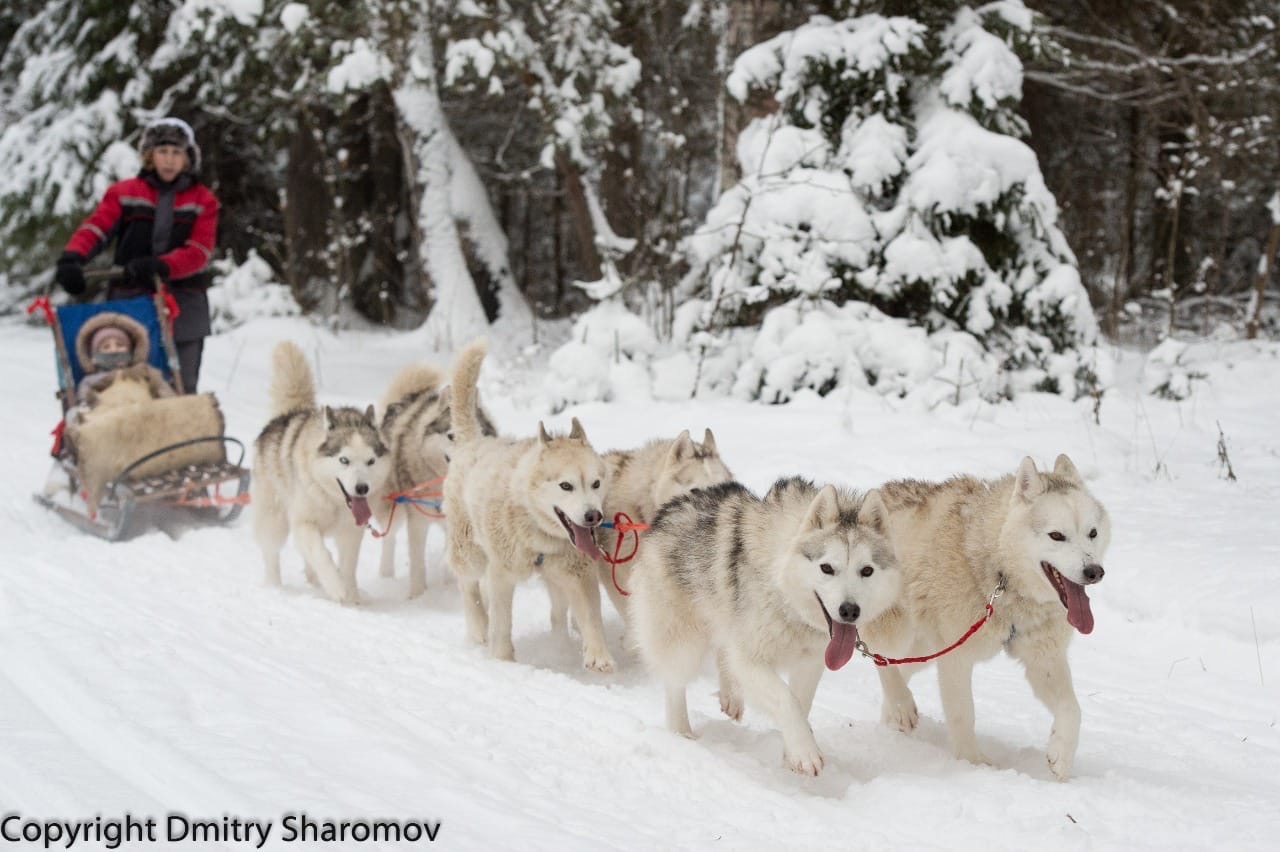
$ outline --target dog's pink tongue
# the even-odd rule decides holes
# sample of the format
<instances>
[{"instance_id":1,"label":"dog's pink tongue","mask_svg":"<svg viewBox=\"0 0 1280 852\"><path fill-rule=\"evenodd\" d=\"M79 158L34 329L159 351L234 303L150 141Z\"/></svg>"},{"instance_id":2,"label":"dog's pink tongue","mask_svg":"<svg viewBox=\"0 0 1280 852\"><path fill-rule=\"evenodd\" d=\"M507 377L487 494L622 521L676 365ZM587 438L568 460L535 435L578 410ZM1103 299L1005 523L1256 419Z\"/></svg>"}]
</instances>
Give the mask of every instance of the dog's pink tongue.
<instances>
[{"instance_id":1,"label":"dog's pink tongue","mask_svg":"<svg viewBox=\"0 0 1280 852\"><path fill-rule=\"evenodd\" d=\"M854 652L858 636L857 627L851 624L833 621L831 639L824 655L825 665L829 670L834 671L838 670L848 663Z\"/></svg>"},{"instance_id":2,"label":"dog's pink tongue","mask_svg":"<svg viewBox=\"0 0 1280 852\"><path fill-rule=\"evenodd\" d=\"M364 526L369 520L371 516L371 511L366 498L361 496L354 496L350 498L349 507L352 513L357 526Z\"/></svg>"},{"instance_id":3,"label":"dog's pink tongue","mask_svg":"<svg viewBox=\"0 0 1280 852\"><path fill-rule=\"evenodd\" d=\"M1063 577L1063 584L1066 590L1067 612L1068 622L1083 634L1089 634L1093 630L1094 620L1091 610L1090 601L1085 588Z\"/></svg>"},{"instance_id":4,"label":"dog's pink tongue","mask_svg":"<svg viewBox=\"0 0 1280 852\"><path fill-rule=\"evenodd\" d=\"M604 555L595 542L592 529L588 527L584 527L570 522L572 529L572 541L575 549L597 561L604 560Z\"/></svg>"}]
</instances>

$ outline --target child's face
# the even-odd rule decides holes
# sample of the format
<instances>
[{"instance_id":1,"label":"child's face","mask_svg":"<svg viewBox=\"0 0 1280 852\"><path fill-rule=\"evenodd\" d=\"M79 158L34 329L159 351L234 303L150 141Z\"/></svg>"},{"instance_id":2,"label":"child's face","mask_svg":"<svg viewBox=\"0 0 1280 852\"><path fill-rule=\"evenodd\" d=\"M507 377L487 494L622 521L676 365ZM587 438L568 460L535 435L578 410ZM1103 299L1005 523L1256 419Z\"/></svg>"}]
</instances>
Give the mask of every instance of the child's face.
<instances>
[{"instance_id":1,"label":"child's face","mask_svg":"<svg viewBox=\"0 0 1280 852\"><path fill-rule=\"evenodd\" d=\"M115 337L109 337L101 342L94 354L127 353L131 351L127 342Z\"/></svg>"},{"instance_id":2,"label":"child's face","mask_svg":"<svg viewBox=\"0 0 1280 852\"><path fill-rule=\"evenodd\" d=\"M161 144L152 149L152 162L159 178L167 183L175 179L187 165L187 157L184 148L169 144Z\"/></svg>"}]
</instances>

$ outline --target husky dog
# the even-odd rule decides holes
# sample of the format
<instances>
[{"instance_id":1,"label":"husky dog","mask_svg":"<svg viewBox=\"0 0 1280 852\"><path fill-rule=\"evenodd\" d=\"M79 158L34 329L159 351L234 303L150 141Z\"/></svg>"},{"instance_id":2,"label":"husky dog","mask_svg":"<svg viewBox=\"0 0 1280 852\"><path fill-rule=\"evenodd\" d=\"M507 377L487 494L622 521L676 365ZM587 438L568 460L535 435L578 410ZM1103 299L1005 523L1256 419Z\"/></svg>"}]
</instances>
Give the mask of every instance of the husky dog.
<instances>
[{"instance_id":1,"label":"husky dog","mask_svg":"<svg viewBox=\"0 0 1280 852\"><path fill-rule=\"evenodd\" d=\"M605 519L611 519L620 511L638 523L649 523L655 518L660 507L670 500L695 488L709 486L732 480L732 475L719 456L711 429L705 429L703 443L694 442L686 429L675 440L665 439L655 440L635 450L614 450L606 452L603 457L609 468L609 489L605 505ZM615 568L605 561L598 567L601 584L625 623L629 616L626 599L618 587L628 589L632 563L621 563ZM565 623L565 602L553 594L551 618L554 630L563 630ZM610 544L618 533L605 536Z\"/></svg>"},{"instance_id":2,"label":"husky dog","mask_svg":"<svg viewBox=\"0 0 1280 852\"><path fill-rule=\"evenodd\" d=\"M308 578L319 584L333 600L349 605L357 601L356 567L363 531L371 515L370 501L381 502L390 468L389 455L376 426L373 409L317 407L312 374L299 347L285 340L274 347L270 410L273 417L256 440L252 482L250 487L255 535L263 554L268 584L280 585L280 550L289 534L305 560ZM339 553L336 565L324 543L324 537L333 537Z\"/></svg>"},{"instance_id":3,"label":"husky dog","mask_svg":"<svg viewBox=\"0 0 1280 852\"><path fill-rule=\"evenodd\" d=\"M539 437L520 440L482 436L476 406L476 383L486 346L476 341L459 354L452 382L454 447L443 492L450 565L459 578L469 634L477 643L487 642L493 658L513 660L512 607L515 585L539 569L547 584L568 600L571 613L582 634L584 667L599 671L612 671L615 666L604 639L598 579L589 559L603 559L592 534L602 520L609 473L603 459L592 449L576 417L568 437L551 437L539 423ZM482 598L482 580L489 600Z\"/></svg>"},{"instance_id":4,"label":"husky dog","mask_svg":"<svg viewBox=\"0 0 1280 852\"><path fill-rule=\"evenodd\" d=\"M441 388L445 376L429 364L414 364L403 369L392 381L381 403L383 412L381 432L390 452L391 470L386 489L392 495L445 477L452 442L449 387ZM424 514L407 503L392 515L393 503L386 499L374 507L374 514L382 530L380 572L383 577L394 577L395 531L402 527L407 528L409 552L409 598L420 596L426 589L425 546L429 527L441 513ZM492 424L482 408L477 408L477 415L483 435L495 435Z\"/></svg>"},{"instance_id":5,"label":"husky dog","mask_svg":"<svg viewBox=\"0 0 1280 852\"><path fill-rule=\"evenodd\" d=\"M824 762L807 719L824 665L833 671L845 665L854 653L859 626L897 603L901 576L887 532L887 511L877 490L858 497L829 485L819 489L804 479L779 480L762 501L736 481L692 491L664 505L646 535L632 579L631 605L633 638L648 668L666 684L666 721L671 731L692 737L686 702L686 685L695 677L708 647L716 647L721 673L721 707L730 717L741 717L741 695L767 713L782 730L785 761L793 771L816 776Z\"/></svg>"},{"instance_id":6,"label":"husky dog","mask_svg":"<svg viewBox=\"0 0 1280 852\"><path fill-rule=\"evenodd\" d=\"M990 620L964 644L938 659L940 694L955 755L975 763L983 761L976 739L971 677L974 664L1004 650L1022 663L1033 691L1054 716L1046 758L1055 778L1069 778L1078 742L1081 713L1073 688L1066 650L1073 630L1087 635L1095 623L1085 587L1103 579L1102 558L1111 537L1107 511L1088 491L1068 456L1059 455L1052 473L1039 473L1032 458L1024 458L1015 474L992 482L961 476L937 484L903 480L881 486L904 575L904 594L900 605L862 629L870 649L885 655L926 655L955 642L981 614L989 597L1002 590ZM882 721L905 732L915 728L919 714L906 680L919 666L878 668L884 695Z\"/></svg>"}]
</instances>

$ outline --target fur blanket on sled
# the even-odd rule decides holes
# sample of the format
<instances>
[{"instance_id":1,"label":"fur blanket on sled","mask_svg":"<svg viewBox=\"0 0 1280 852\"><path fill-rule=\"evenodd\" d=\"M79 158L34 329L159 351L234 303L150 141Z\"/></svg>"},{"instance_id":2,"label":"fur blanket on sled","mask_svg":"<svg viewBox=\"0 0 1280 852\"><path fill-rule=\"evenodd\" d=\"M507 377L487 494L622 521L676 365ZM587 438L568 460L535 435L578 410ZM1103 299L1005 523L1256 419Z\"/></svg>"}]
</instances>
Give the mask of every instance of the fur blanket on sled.
<instances>
[{"instance_id":1,"label":"fur blanket on sled","mask_svg":"<svg viewBox=\"0 0 1280 852\"><path fill-rule=\"evenodd\" d=\"M105 492L105 486L138 459L165 446L195 438L224 435L225 421L215 397L210 393L154 399L121 393L128 384L118 382L117 395L109 394L76 422L68 422L67 431L76 453L79 475L89 506L96 506ZM224 461L225 453L223 442L201 442L169 452L147 462L131 472L130 478L140 478L170 471L189 465Z\"/></svg>"}]
</instances>

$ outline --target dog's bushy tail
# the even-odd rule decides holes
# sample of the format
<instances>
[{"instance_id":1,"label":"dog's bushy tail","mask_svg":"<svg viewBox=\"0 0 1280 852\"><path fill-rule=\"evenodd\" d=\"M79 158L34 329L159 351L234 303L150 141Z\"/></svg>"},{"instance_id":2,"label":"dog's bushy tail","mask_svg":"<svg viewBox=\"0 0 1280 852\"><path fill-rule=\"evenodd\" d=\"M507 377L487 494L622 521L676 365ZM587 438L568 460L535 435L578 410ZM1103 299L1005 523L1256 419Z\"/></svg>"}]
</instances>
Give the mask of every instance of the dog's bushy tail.
<instances>
[{"instance_id":1,"label":"dog's bushy tail","mask_svg":"<svg viewBox=\"0 0 1280 852\"><path fill-rule=\"evenodd\" d=\"M444 383L445 377L441 370L429 364L421 363L408 365L394 376L382 399L380 408L384 413L393 404L413 394L437 389Z\"/></svg>"},{"instance_id":2,"label":"dog's bushy tail","mask_svg":"<svg viewBox=\"0 0 1280 852\"><path fill-rule=\"evenodd\" d=\"M295 410L315 408L316 396L313 376L304 354L296 344L287 340L278 342L274 349L272 359L273 368L270 388L271 416L277 417Z\"/></svg>"},{"instance_id":3,"label":"dog's bushy tail","mask_svg":"<svg viewBox=\"0 0 1280 852\"><path fill-rule=\"evenodd\" d=\"M477 383L480 370L487 348L485 340L481 339L472 342L459 353L453 366L451 384L451 416L455 443L460 444L474 440L483 433L477 414Z\"/></svg>"}]
</instances>

